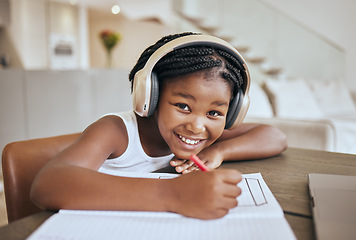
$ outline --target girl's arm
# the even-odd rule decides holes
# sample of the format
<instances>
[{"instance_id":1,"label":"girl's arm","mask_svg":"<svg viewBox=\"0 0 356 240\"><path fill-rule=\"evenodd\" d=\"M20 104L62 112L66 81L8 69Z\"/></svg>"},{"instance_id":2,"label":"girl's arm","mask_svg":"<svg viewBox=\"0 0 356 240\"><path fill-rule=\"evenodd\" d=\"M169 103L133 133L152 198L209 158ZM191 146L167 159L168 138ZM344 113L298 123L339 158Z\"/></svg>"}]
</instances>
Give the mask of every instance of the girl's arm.
<instances>
[{"instance_id":1,"label":"girl's arm","mask_svg":"<svg viewBox=\"0 0 356 240\"><path fill-rule=\"evenodd\" d=\"M235 160L241 160L258 159L270 157L277 155L284 151L287 147L287 139L284 133L277 128L269 125L248 123L239 125L239 127L233 130L225 130L221 137L211 146L223 155L224 161Z\"/></svg>"},{"instance_id":2,"label":"girl's arm","mask_svg":"<svg viewBox=\"0 0 356 240\"><path fill-rule=\"evenodd\" d=\"M203 162L211 169L219 167L223 161L232 161L241 160L260 159L274 156L284 151L287 147L287 140L285 135L278 128L268 125L248 123L245 123L232 130L225 130L220 138L213 144L209 147L201 151L198 155ZM197 169L193 162L189 161L183 162L180 160L175 160L171 162L172 166L176 167L177 172L187 173Z\"/></svg>"},{"instance_id":3,"label":"girl's arm","mask_svg":"<svg viewBox=\"0 0 356 240\"><path fill-rule=\"evenodd\" d=\"M99 203L98 198L103 191L109 191L109 186L102 189L98 187L101 181L115 182L115 180L105 175L96 172L107 158L118 156L124 152L127 145L128 139L125 126L121 119L114 116L107 116L90 125L81 135L78 140L66 149L59 153L42 168L34 180L31 191L31 197L36 204L42 208L49 209L72 208L77 209L93 207L99 207L95 205ZM102 199L104 205L106 199ZM106 206L110 209L110 204Z\"/></svg>"},{"instance_id":4,"label":"girl's arm","mask_svg":"<svg viewBox=\"0 0 356 240\"><path fill-rule=\"evenodd\" d=\"M97 172L105 159L119 156L125 151L128 139L125 127L121 119L110 115L98 121L86 129L77 141L52 159L40 170L33 183L31 191L31 198L40 208L53 210L64 209L111 210L167 211L180 213L187 216L207 219L221 217L228 213L229 209L237 205L236 198L241 192L237 185L242 176L235 170L222 170L205 173L199 172L172 179L152 179L117 177Z\"/></svg>"}]
</instances>

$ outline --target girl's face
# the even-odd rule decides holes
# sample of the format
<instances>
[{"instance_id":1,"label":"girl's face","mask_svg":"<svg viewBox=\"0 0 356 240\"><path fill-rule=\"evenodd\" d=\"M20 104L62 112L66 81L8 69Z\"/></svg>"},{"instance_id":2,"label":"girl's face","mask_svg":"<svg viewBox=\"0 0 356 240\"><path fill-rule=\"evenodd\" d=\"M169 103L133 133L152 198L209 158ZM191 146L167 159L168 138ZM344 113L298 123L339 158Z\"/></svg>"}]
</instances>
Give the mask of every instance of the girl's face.
<instances>
[{"instance_id":1,"label":"girl's face","mask_svg":"<svg viewBox=\"0 0 356 240\"><path fill-rule=\"evenodd\" d=\"M224 129L229 104L231 96L231 89L228 83L223 79L215 74L207 76L202 73L194 73L166 81L162 84L162 88L157 113L157 120L160 133L172 152L177 157L181 159L188 159L191 154L196 154L216 141L221 135Z\"/></svg>"}]
</instances>

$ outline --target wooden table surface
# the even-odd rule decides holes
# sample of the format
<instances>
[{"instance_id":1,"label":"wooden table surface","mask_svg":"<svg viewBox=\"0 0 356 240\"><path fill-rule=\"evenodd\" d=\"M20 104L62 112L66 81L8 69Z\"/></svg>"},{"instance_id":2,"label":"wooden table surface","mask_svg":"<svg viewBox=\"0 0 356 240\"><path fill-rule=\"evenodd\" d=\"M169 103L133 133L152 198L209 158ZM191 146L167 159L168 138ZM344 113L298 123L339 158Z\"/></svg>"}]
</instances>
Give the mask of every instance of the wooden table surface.
<instances>
[{"instance_id":1,"label":"wooden table surface","mask_svg":"<svg viewBox=\"0 0 356 240\"><path fill-rule=\"evenodd\" d=\"M242 173L249 173L260 172L267 184L285 212L311 217L312 215L309 199L308 184L307 173L314 173L336 174L347 175L352 175L356 176L356 155L344 154L327 152L301 149L294 149L290 148L278 156L262 160L247 161L224 163L223 168L232 168L237 169Z\"/></svg>"},{"instance_id":2,"label":"wooden table surface","mask_svg":"<svg viewBox=\"0 0 356 240\"><path fill-rule=\"evenodd\" d=\"M284 211L286 218L293 230L297 238L305 240L311 239L315 239L312 216L309 199L307 173L320 173L350 175L356 176L356 155L343 154L320 151L290 148L278 156L266 159L249 161L229 162L225 163L220 167L237 169L242 173L255 173L260 172L269 187ZM0 228L0 239L25 239L44 221L52 215L52 212L43 211Z\"/></svg>"},{"instance_id":3,"label":"wooden table surface","mask_svg":"<svg viewBox=\"0 0 356 240\"><path fill-rule=\"evenodd\" d=\"M226 163L222 164L222 168L233 168L238 170L242 173L251 173L260 172L268 186L281 206L289 223L298 239L315 239L314 228L312 218L312 212L309 199L309 194L307 174L312 173L337 174L344 175L352 175L356 176L356 155L344 154L320 151L301 149L296 149L290 148L278 156L261 160L246 161Z\"/></svg>"}]
</instances>

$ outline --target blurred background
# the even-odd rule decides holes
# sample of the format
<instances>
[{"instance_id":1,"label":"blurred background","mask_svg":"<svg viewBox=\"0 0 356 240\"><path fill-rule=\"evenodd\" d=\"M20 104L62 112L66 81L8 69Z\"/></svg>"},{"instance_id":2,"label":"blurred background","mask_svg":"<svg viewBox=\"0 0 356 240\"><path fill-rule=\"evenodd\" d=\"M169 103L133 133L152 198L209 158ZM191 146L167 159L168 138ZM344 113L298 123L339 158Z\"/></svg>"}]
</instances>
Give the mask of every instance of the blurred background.
<instances>
[{"instance_id":1,"label":"blurred background","mask_svg":"<svg viewBox=\"0 0 356 240\"><path fill-rule=\"evenodd\" d=\"M144 49L165 35L185 31L201 32L221 37L237 48L248 63L254 85L251 94L253 98L248 116L266 119L312 120L319 119L327 123L333 134L327 141L333 146L320 149L338 151L336 144L335 122L330 122L330 114L325 114L310 108L315 99L321 101L321 108L340 110L340 106L351 106L341 114L356 113L354 101L356 89L356 28L352 26L356 21L356 1L349 0L187 0L0 0L0 149L11 141L50 136L81 131L89 124L106 113L131 109L131 99L127 75ZM104 34L114 34L117 38L109 58L108 50L103 43ZM284 86L288 82L295 79L304 80L298 86L308 84L308 91L296 88L296 84ZM310 84L316 82L325 85L312 88L317 96L311 99ZM298 137L298 147L314 147L302 140ZM260 100L256 95L262 86L265 100ZM287 100L278 95L283 92L289 96ZM319 134L316 139L326 140ZM349 127L343 132L350 132Z\"/></svg>"},{"instance_id":2,"label":"blurred background","mask_svg":"<svg viewBox=\"0 0 356 240\"><path fill-rule=\"evenodd\" d=\"M101 31L106 29L120 32L123 38L114 50L114 67L131 68L144 48L163 35L183 31L194 31L205 32L225 38L237 46L249 48L249 55L265 58L265 68L283 68L284 73L288 75L332 78L337 75L346 78L349 88L356 89L355 77L356 51L355 43L356 31L352 24L355 20L356 2L348 0L335 1L331 0L296 1L249 0L153 0L149 1L135 0L0 0L0 52L3 66L11 68L32 69L81 69L105 67L105 52L98 36Z\"/></svg>"},{"instance_id":3,"label":"blurred background","mask_svg":"<svg viewBox=\"0 0 356 240\"><path fill-rule=\"evenodd\" d=\"M82 131L91 123L107 113L131 110L132 106L128 74L144 49L165 35L179 32L190 31L214 35L226 40L239 50L249 66L252 82L250 92L251 105L245 121L271 124L281 129L287 136L290 147L356 154L356 27L356 1L348 0L148 0L0 0L0 149L12 141L46 137ZM0 226L7 223L5 209L2 179L0 173Z\"/></svg>"}]
</instances>

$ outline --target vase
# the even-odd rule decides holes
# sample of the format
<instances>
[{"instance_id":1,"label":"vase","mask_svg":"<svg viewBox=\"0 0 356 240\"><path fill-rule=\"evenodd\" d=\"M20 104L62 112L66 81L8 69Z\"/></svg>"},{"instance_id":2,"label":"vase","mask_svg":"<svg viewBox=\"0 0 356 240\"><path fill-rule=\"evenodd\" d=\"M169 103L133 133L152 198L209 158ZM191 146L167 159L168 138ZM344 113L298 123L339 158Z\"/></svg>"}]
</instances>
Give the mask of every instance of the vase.
<instances>
[{"instance_id":1,"label":"vase","mask_svg":"<svg viewBox=\"0 0 356 240\"><path fill-rule=\"evenodd\" d=\"M111 50L108 50L107 52L106 67L108 68L112 68L112 55Z\"/></svg>"}]
</instances>

